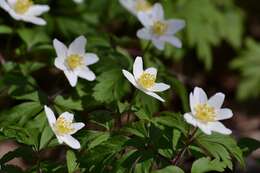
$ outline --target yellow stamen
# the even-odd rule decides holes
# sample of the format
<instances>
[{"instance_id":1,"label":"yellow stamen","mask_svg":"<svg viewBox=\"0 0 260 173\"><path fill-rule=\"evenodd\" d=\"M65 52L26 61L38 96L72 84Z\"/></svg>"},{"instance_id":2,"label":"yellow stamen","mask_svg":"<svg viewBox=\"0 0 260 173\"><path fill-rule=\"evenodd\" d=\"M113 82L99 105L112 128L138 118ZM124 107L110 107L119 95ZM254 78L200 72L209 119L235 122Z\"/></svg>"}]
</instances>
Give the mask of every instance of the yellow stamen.
<instances>
[{"instance_id":1,"label":"yellow stamen","mask_svg":"<svg viewBox=\"0 0 260 173\"><path fill-rule=\"evenodd\" d=\"M29 8L33 5L33 1L31 0L17 0L14 6L14 9L16 13L23 14L28 11Z\"/></svg>"},{"instance_id":2,"label":"yellow stamen","mask_svg":"<svg viewBox=\"0 0 260 173\"><path fill-rule=\"evenodd\" d=\"M214 107L211 106L207 104L197 104L194 109L195 109L196 114L195 112L195 114L196 118L203 122L204 123L211 122L215 120L216 113Z\"/></svg>"},{"instance_id":3,"label":"yellow stamen","mask_svg":"<svg viewBox=\"0 0 260 173\"><path fill-rule=\"evenodd\" d=\"M143 12L148 11L152 8L152 7L150 3L146 1L140 0L139 0L136 2L136 6L135 7L137 12L145 11Z\"/></svg>"},{"instance_id":4,"label":"yellow stamen","mask_svg":"<svg viewBox=\"0 0 260 173\"><path fill-rule=\"evenodd\" d=\"M155 83L156 77L154 75L144 72L140 77L138 80L138 84L142 87L146 89L151 88Z\"/></svg>"},{"instance_id":5,"label":"yellow stamen","mask_svg":"<svg viewBox=\"0 0 260 173\"><path fill-rule=\"evenodd\" d=\"M164 34L165 34L166 30L167 32L168 25L167 24L160 21L158 21L154 23L152 27L152 32L156 35L160 36Z\"/></svg>"},{"instance_id":6,"label":"yellow stamen","mask_svg":"<svg viewBox=\"0 0 260 173\"><path fill-rule=\"evenodd\" d=\"M54 126L56 132L60 135L68 134L69 133L73 131L75 129L72 126L72 122L68 121L63 117L59 117L56 122Z\"/></svg>"},{"instance_id":7,"label":"yellow stamen","mask_svg":"<svg viewBox=\"0 0 260 173\"><path fill-rule=\"evenodd\" d=\"M82 65L83 65L83 58L80 56L76 54L71 54L73 55L68 56L66 60L68 67L72 70Z\"/></svg>"}]
</instances>

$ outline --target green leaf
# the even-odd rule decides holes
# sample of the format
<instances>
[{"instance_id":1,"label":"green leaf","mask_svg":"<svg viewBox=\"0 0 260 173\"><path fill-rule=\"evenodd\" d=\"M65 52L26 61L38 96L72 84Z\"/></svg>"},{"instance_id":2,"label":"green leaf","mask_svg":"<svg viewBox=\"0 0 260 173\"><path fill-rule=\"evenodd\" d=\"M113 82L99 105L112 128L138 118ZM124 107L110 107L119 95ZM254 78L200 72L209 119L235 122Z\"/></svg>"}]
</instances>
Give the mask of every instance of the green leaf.
<instances>
[{"instance_id":1,"label":"green leaf","mask_svg":"<svg viewBox=\"0 0 260 173\"><path fill-rule=\"evenodd\" d=\"M239 147L243 150L244 155L246 156L250 155L253 151L258 149L259 147L260 149L260 141L250 138L243 138L239 140L238 143Z\"/></svg>"},{"instance_id":2,"label":"green leaf","mask_svg":"<svg viewBox=\"0 0 260 173\"><path fill-rule=\"evenodd\" d=\"M162 169L151 172L153 173L184 173L184 171L178 167L176 166L169 166L167 167L166 167Z\"/></svg>"},{"instance_id":3,"label":"green leaf","mask_svg":"<svg viewBox=\"0 0 260 173\"><path fill-rule=\"evenodd\" d=\"M66 154L66 159L67 163L68 173L74 173L76 171L77 167L77 159L75 154L72 150L68 150Z\"/></svg>"},{"instance_id":4,"label":"green leaf","mask_svg":"<svg viewBox=\"0 0 260 173\"><path fill-rule=\"evenodd\" d=\"M43 149L44 147L48 147L47 146L51 141L51 140L54 135L54 134L50 126L48 125L50 124L47 124L44 129L41 136L40 141L40 149Z\"/></svg>"},{"instance_id":5,"label":"green leaf","mask_svg":"<svg viewBox=\"0 0 260 173\"><path fill-rule=\"evenodd\" d=\"M99 145L105 141L107 141L109 139L110 135L108 132L97 132L96 135L95 139L94 139L89 143L88 148L89 149L93 148Z\"/></svg>"},{"instance_id":6,"label":"green leaf","mask_svg":"<svg viewBox=\"0 0 260 173\"><path fill-rule=\"evenodd\" d=\"M199 159L194 162L191 169L191 173L205 173L210 171L214 171L223 172L225 170L226 164L216 159L215 160L211 160L208 158L204 157Z\"/></svg>"},{"instance_id":7,"label":"green leaf","mask_svg":"<svg viewBox=\"0 0 260 173\"><path fill-rule=\"evenodd\" d=\"M0 34L11 34L13 32L11 27L4 25L0 25Z\"/></svg>"},{"instance_id":8,"label":"green leaf","mask_svg":"<svg viewBox=\"0 0 260 173\"><path fill-rule=\"evenodd\" d=\"M67 98L65 100L65 98L61 96L57 96L54 101L55 104L63 108L71 110L76 110L80 111L83 110L82 104L81 100L77 99Z\"/></svg>"},{"instance_id":9,"label":"green leaf","mask_svg":"<svg viewBox=\"0 0 260 173\"><path fill-rule=\"evenodd\" d=\"M111 70L103 72L99 77L98 75L97 79L98 83L96 85L93 90L94 90L93 95L94 97L97 101L109 103L113 101L120 100L129 90L129 85L123 75L121 69L113 69Z\"/></svg>"}]
</instances>

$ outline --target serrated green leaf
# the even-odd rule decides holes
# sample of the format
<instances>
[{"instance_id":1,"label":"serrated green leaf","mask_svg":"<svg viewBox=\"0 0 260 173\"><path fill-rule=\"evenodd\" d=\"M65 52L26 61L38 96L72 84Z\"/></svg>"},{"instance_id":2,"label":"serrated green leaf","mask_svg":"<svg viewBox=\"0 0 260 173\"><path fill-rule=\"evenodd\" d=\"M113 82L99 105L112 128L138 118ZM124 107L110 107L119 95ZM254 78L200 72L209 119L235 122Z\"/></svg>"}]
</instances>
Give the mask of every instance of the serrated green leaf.
<instances>
[{"instance_id":1,"label":"serrated green leaf","mask_svg":"<svg viewBox=\"0 0 260 173\"><path fill-rule=\"evenodd\" d=\"M153 173L184 173L184 171L180 168L176 166L169 166L167 167L166 167L162 169L151 172Z\"/></svg>"},{"instance_id":2,"label":"serrated green leaf","mask_svg":"<svg viewBox=\"0 0 260 173\"><path fill-rule=\"evenodd\" d=\"M68 150L66 153L66 159L67 163L68 173L74 173L76 171L77 167L77 159L75 154L72 150Z\"/></svg>"},{"instance_id":3,"label":"serrated green leaf","mask_svg":"<svg viewBox=\"0 0 260 173\"><path fill-rule=\"evenodd\" d=\"M216 159L215 160L211 160L208 158L204 158L206 157L198 159L194 162L191 169L191 173L204 173L208 172L213 171L223 172L225 170L226 164Z\"/></svg>"}]
</instances>

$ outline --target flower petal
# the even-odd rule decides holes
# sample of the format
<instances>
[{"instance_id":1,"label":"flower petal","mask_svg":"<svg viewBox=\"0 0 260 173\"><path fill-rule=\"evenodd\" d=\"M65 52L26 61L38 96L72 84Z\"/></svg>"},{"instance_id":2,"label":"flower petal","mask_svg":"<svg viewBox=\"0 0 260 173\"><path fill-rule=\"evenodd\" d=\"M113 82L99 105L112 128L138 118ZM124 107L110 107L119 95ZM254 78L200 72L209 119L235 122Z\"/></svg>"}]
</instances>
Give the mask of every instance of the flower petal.
<instances>
[{"instance_id":1,"label":"flower petal","mask_svg":"<svg viewBox=\"0 0 260 173\"><path fill-rule=\"evenodd\" d=\"M46 25L46 21L39 17L31 16L22 16L21 20L22 19L24 21L32 23L38 25Z\"/></svg>"},{"instance_id":2,"label":"flower petal","mask_svg":"<svg viewBox=\"0 0 260 173\"><path fill-rule=\"evenodd\" d=\"M64 58L57 57L56 59L55 57L54 65L58 68L62 70L66 70L67 68L65 64L65 62Z\"/></svg>"},{"instance_id":3,"label":"flower petal","mask_svg":"<svg viewBox=\"0 0 260 173\"><path fill-rule=\"evenodd\" d=\"M165 42L164 41L157 38L153 38L152 41L152 42L157 49L162 50L164 49Z\"/></svg>"},{"instance_id":4,"label":"flower petal","mask_svg":"<svg viewBox=\"0 0 260 173\"><path fill-rule=\"evenodd\" d=\"M131 0L119 0L120 4L130 12L134 15L136 15L136 11L137 12L135 8L135 2L137 1Z\"/></svg>"},{"instance_id":5,"label":"flower petal","mask_svg":"<svg viewBox=\"0 0 260 173\"><path fill-rule=\"evenodd\" d=\"M146 91L142 90L145 94L149 95L163 102L165 102L165 100L155 93L150 91Z\"/></svg>"},{"instance_id":6,"label":"flower petal","mask_svg":"<svg viewBox=\"0 0 260 173\"><path fill-rule=\"evenodd\" d=\"M80 145L79 141L75 139L75 138L70 135L63 135L65 136L60 136L61 140L69 146L74 149L80 149Z\"/></svg>"},{"instance_id":7,"label":"flower petal","mask_svg":"<svg viewBox=\"0 0 260 173\"><path fill-rule=\"evenodd\" d=\"M84 36L80 36L77 38L70 44L68 52L69 55L75 54L80 55L84 55L85 53L85 48L87 41L85 37Z\"/></svg>"},{"instance_id":8,"label":"flower petal","mask_svg":"<svg viewBox=\"0 0 260 173\"><path fill-rule=\"evenodd\" d=\"M67 112L65 112L61 114L60 117L64 118L66 121L72 122L74 119L74 114Z\"/></svg>"},{"instance_id":9,"label":"flower petal","mask_svg":"<svg viewBox=\"0 0 260 173\"><path fill-rule=\"evenodd\" d=\"M197 127L197 120L189 113L185 113L184 116L184 120L185 118L186 122L196 127Z\"/></svg>"},{"instance_id":10,"label":"flower petal","mask_svg":"<svg viewBox=\"0 0 260 173\"><path fill-rule=\"evenodd\" d=\"M93 71L92 72L89 68L85 67L82 67L84 68L77 69L76 73L77 73L78 76L89 81L92 81L96 79L96 76Z\"/></svg>"},{"instance_id":11,"label":"flower petal","mask_svg":"<svg viewBox=\"0 0 260 173\"><path fill-rule=\"evenodd\" d=\"M176 47L177 48L181 48L182 47L182 43L180 39L174 36L162 36L161 39L162 39L166 42L170 43L171 45Z\"/></svg>"},{"instance_id":12,"label":"flower petal","mask_svg":"<svg viewBox=\"0 0 260 173\"><path fill-rule=\"evenodd\" d=\"M149 27L153 25L153 20L152 20L150 15L144 12L139 12L138 11L137 16L139 20L142 24L144 27Z\"/></svg>"},{"instance_id":13,"label":"flower petal","mask_svg":"<svg viewBox=\"0 0 260 173\"><path fill-rule=\"evenodd\" d=\"M162 83L156 83L153 87L148 90L150 91L157 92L161 92L166 90L170 88L170 85L169 85Z\"/></svg>"},{"instance_id":14,"label":"flower petal","mask_svg":"<svg viewBox=\"0 0 260 173\"><path fill-rule=\"evenodd\" d=\"M144 72L148 73L155 76L156 79L157 75L157 69L153 67L149 67L151 68L147 68Z\"/></svg>"},{"instance_id":15,"label":"flower petal","mask_svg":"<svg viewBox=\"0 0 260 173\"><path fill-rule=\"evenodd\" d=\"M67 47L61 42L57 39L55 39L54 38L53 43L57 56L60 58L64 58L64 60L67 56Z\"/></svg>"},{"instance_id":16,"label":"flower petal","mask_svg":"<svg viewBox=\"0 0 260 173\"><path fill-rule=\"evenodd\" d=\"M142 57L139 56L137 57L136 58L133 65L133 71L134 77L137 81L142 74L143 72L143 62Z\"/></svg>"},{"instance_id":17,"label":"flower petal","mask_svg":"<svg viewBox=\"0 0 260 173\"><path fill-rule=\"evenodd\" d=\"M193 94L194 102L195 100L195 105L198 104L203 104L207 103L207 96L203 89L198 87L195 87Z\"/></svg>"},{"instance_id":18,"label":"flower petal","mask_svg":"<svg viewBox=\"0 0 260 173\"><path fill-rule=\"evenodd\" d=\"M216 120L223 120L231 118L233 115L232 111L231 110L227 108L222 108L224 109L219 109L216 114L217 114L216 117L215 121Z\"/></svg>"},{"instance_id":19,"label":"flower petal","mask_svg":"<svg viewBox=\"0 0 260 173\"><path fill-rule=\"evenodd\" d=\"M174 34L185 27L186 24L184 20L180 20L172 19L171 20L167 20L168 26L167 34Z\"/></svg>"},{"instance_id":20,"label":"flower petal","mask_svg":"<svg viewBox=\"0 0 260 173\"><path fill-rule=\"evenodd\" d=\"M212 130L209 126L208 124L198 122L197 124L198 126L205 134L210 135L212 134L211 130Z\"/></svg>"},{"instance_id":21,"label":"flower petal","mask_svg":"<svg viewBox=\"0 0 260 173\"><path fill-rule=\"evenodd\" d=\"M74 87L76 86L78 77L76 76L78 75L74 74L74 72L69 70L65 70L64 73L68 80L71 86Z\"/></svg>"},{"instance_id":22,"label":"flower petal","mask_svg":"<svg viewBox=\"0 0 260 173\"><path fill-rule=\"evenodd\" d=\"M131 73L125 70L122 70L123 74L134 86L138 88L138 86L134 77Z\"/></svg>"},{"instance_id":23,"label":"flower petal","mask_svg":"<svg viewBox=\"0 0 260 173\"><path fill-rule=\"evenodd\" d=\"M17 1L18 0L7 0L8 4L12 7L14 6Z\"/></svg>"},{"instance_id":24,"label":"flower petal","mask_svg":"<svg viewBox=\"0 0 260 173\"><path fill-rule=\"evenodd\" d=\"M195 109L194 109L196 105L197 104L193 94L192 91L189 96L190 107L192 114L195 114Z\"/></svg>"},{"instance_id":25,"label":"flower petal","mask_svg":"<svg viewBox=\"0 0 260 173\"><path fill-rule=\"evenodd\" d=\"M34 16L38 16L48 11L49 11L50 7L47 5L33 5L33 7L32 5L24 15Z\"/></svg>"},{"instance_id":26,"label":"flower petal","mask_svg":"<svg viewBox=\"0 0 260 173\"><path fill-rule=\"evenodd\" d=\"M209 101L208 99L208 104L212 106L216 109L220 109L224 101L225 95L222 93L216 93L214 96L210 97Z\"/></svg>"},{"instance_id":27,"label":"flower petal","mask_svg":"<svg viewBox=\"0 0 260 173\"><path fill-rule=\"evenodd\" d=\"M222 123L218 122L211 122L209 123L208 124L209 128L213 131L223 134L228 135L232 133L232 131L224 126Z\"/></svg>"},{"instance_id":28,"label":"flower petal","mask_svg":"<svg viewBox=\"0 0 260 173\"><path fill-rule=\"evenodd\" d=\"M55 125L56 119L56 118L53 112L49 107L45 105L44 108L45 113L48 121L52 129L53 125L54 123Z\"/></svg>"},{"instance_id":29,"label":"flower petal","mask_svg":"<svg viewBox=\"0 0 260 173\"><path fill-rule=\"evenodd\" d=\"M152 11L152 16L153 20L157 21L164 20L164 11L162 5L159 3L155 3L157 4L154 4Z\"/></svg>"},{"instance_id":30,"label":"flower petal","mask_svg":"<svg viewBox=\"0 0 260 173\"><path fill-rule=\"evenodd\" d=\"M7 3L5 0L1 0L0 3L0 7L4 9L5 11L9 12L11 9L10 5L12 5L8 3L10 2Z\"/></svg>"},{"instance_id":31,"label":"flower petal","mask_svg":"<svg viewBox=\"0 0 260 173\"><path fill-rule=\"evenodd\" d=\"M85 65L90 65L94 64L99 61L99 59L97 55L93 53L86 53L84 57Z\"/></svg>"},{"instance_id":32,"label":"flower petal","mask_svg":"<svg viewBox=\"0 0 260 173\"><path fill-rule=\"evenodd\" d=\"M139 29L137 32L137 37L141 39L150 40L151 40L151 35L150 30L146 28L141 28L143 29Z\"/></svg>"},{"instance_id":33,"label":"flower petal","mask_svg":"<svg viewBox=\"0 0 260 173\"><path fill-rule=\"evenodd\" d=\"M73 123L72 125L73 127L73 131L69 134L74 134L75 133L79 130L83 128L85 125L86 124L79 122L81 123Z\"/></svg>"}]
</instances>

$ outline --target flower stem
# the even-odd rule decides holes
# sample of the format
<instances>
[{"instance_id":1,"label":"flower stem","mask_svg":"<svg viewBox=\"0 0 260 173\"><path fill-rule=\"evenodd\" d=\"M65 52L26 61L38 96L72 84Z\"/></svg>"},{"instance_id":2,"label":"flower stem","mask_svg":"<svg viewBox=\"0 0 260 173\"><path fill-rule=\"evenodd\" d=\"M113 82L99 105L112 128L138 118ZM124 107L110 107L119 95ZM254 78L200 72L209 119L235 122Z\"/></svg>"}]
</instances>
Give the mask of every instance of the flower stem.
<instances>
[{"instance_id":1,"label":"flower stem","mask_svg":"<svg viewBox=\"0 0 260 173\"><path fill-rule=\"evenodd\" d=\"M191 135L188 136L188 139L185 145L176 155L171 161L172 165L177 165L179 161L182 157L191 143L193 142L195 135L198 129L197 127L195 128L194 128L191 134Z\"/></svg>"},{"instance_id":2,"label":"flower stem","mask_svg":"<svg viewBox=\"0 0 260 173\"><path fill-rule=\"evenodd\" d=\"M145 57L145 56L148 51L150 47L152 42L150 41L149 41L146 46L144 50L143 51L143 57Z\"/></svg>"}]
</instances>

